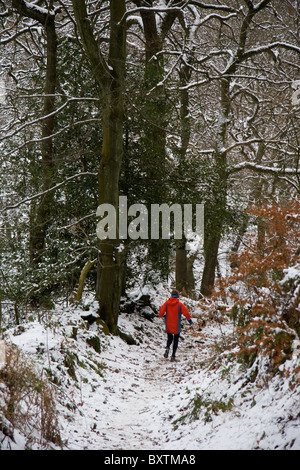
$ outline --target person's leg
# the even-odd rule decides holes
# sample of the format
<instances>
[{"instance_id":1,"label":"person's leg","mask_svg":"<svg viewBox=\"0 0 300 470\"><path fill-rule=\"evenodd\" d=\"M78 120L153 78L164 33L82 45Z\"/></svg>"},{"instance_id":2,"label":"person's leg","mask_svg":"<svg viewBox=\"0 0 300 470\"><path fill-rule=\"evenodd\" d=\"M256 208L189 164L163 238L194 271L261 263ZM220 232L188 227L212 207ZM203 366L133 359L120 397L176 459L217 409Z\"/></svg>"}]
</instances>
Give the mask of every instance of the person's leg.
<instances>
[{"instance_id":1,"label":"person's leg","mask_svg":"<svg viewBox=\"0 0 300 470\"><path fill-rule=\"evenodd\" d=\"M167 346L165 347L170 348L171 345L173 341L173 334L169 333L166 334L168 335L167 342Z\"/></svg>"},{"instance_id":2,"label":"person's leg","mask_svg":"<svg viewBox=\"0 0 300 470\"><path fill-rule=\"evenodd\" d=\"M169 349L173 341L173 335L169 333L167 333L167 342L166 349L164 355L165 358L167 358L169 353Z\"/></svg>"},{"instance_id":3,"label":"person's leg","mask_svg":"<svg viewBox=\"0 0 300 470\"><path fill-rule=\"evenodd\" d=\"M179 334L176 334L175 336L174 334L173 350L172 357L175 357L178 346L179 338Z\"/></svg>"}]
</instances>

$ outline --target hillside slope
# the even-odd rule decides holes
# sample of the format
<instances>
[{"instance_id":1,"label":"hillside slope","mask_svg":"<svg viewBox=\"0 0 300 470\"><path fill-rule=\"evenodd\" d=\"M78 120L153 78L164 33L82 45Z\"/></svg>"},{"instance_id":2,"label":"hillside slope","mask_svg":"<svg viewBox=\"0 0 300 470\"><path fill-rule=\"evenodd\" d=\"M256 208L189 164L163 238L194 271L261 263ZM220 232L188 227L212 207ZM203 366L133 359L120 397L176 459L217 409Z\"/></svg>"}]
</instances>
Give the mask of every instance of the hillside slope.
<instances>
[{"instance_id":1,"label":"hillside slope","mask_svg":"<svg viewBox=\"0 0 300 470\"><path fill-rule=\"evenodd\" d=\"M249 370L243 368L220 350L216 343L226 341L226 337L232 333L232 325L225 321L221 323L204 317L196 302L187 301L196 327L191 330L185 320L178 351L178 361L174 363L163 357L166 339L162 319L146 317L138 312L120 315L120 329L135 338L136 344L131 346L119 338L107 335L94 323L90 326L82 318L88 307L91 314L95 314L96 304L87 300L85 308L60 306L36 320L5 332L5 341L18 347L32 362L49 383L55 394L58 423L63 449L132 450L152 450L251 449L300 449L300 387L290 388L288 380L277 376L263 386L253 381ZM43 441L37 434L29 439L25 431L19 430L16 422L13 439L0 430L1 449L46 448L58 448L57 444ZM157 308L168 293L153 294L153 301ZM295 344L293 363L299 362L299 345Z\"/></svg>"}]
</instances>

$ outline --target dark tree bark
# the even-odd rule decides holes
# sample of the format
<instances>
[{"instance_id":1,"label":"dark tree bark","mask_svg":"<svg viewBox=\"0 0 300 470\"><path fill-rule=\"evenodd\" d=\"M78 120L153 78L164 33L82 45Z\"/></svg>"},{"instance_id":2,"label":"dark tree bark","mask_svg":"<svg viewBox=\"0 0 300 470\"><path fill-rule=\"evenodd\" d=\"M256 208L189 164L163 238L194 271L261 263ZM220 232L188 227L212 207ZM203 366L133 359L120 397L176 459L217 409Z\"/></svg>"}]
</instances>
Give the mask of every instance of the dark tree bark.
<instances>
[{"instance_id":1,"label":"dark tree bark","mask_svg":"<svg viewBox=\"0 0 300 470\"><path fill-rule=\"evenodd\" d=\"M45 85L44 89L45 95L42 114L42 136L41 145L42 167L42 191L47 191L53 184L53 179L55 172L55 166L53 152L53 135L55 119L52 114L55 109L55 96L56 84L57 62L57 43L55 23L55 11L39 8L34 4L29 3L22 0L13 0L12 5L21 15L36 20L43 26L46 37L46 68ZM54 195L52 191L45 194L40 200L31 218L30 239L30 255L31 261L35 267L42 261L45 249L45 242L47 230L51 222L52 215L52 206Z\"/></svg>"},{"instance_id":2,"label":"dark tree bark","mask_svg":"<svg viewBox=\"0 0 300 470\"><path fill-rule=\"evenodd\" d=\"M110 27L109 52L107 62L103 57L96 41L92 27L89 20L84 0L73 0L74 14L84 48L90 63L92 72L100 87L100 99L104 105L102 116L102 149L98 175L99 187L99 205L108 203L115 207L118 214L119 183L120 171L123 156L123 132L124 110L124 77L126 54L126 35L125 24L120 21L125 13L125 0L110 0ZM97 297L99 301L99 316L107 325L111 333L118 334L118 320L122 281L122 271L124 266L123 254L119 250L118 227L116 239L99 240L98 278L97 283Z\"/></svg>"},{"instance_id":3,"label":"dark tree bark","mask_svg":"<svg viewBox=\"0 0 300 470\"><path fill-rule=\"evenodd\" d=\"M247 59L247 54L245 49L248 32L254 17L269 4L271 0L264 0L255 6L251 0L247 1L248 10L243 19L240 29L237 46L234 56L228 65L220 83L220 100L219 123L216 136L215 151L215 179L212 190L213 199L211 203L210 220L205 220L205 230L204 255L205 261L201 285L201 293L206 296L211 295L215 282L215 276L218 258L218 252L222 234L227 201L227 189L228 181L226 145L228 121L231 103L230 100L230 83L240 64Z\"/></svg>"}]
</instances>

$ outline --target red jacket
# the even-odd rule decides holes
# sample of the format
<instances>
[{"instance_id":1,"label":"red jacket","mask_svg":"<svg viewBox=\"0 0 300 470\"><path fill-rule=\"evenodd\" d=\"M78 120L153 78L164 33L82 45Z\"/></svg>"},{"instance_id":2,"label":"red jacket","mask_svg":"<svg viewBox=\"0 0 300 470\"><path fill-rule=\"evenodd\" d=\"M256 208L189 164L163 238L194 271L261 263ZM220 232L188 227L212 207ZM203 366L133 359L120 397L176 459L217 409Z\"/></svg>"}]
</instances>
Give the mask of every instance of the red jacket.
<instances>
[{"instance_id":1,"label":"red jacket","mask_svg":"<svg viewBox=\"0 0 300 470\"><path fill-rule=\"evenodd\" d=\"M159 313L159 317L166 315L165 319L167 332L173 334L179 334L181 327L181 314L183 314L189 322L191 318L190 314L186 306L180 302L178 298L174 297L170 297L162 306Z\"/></svg>"}]
</instances>

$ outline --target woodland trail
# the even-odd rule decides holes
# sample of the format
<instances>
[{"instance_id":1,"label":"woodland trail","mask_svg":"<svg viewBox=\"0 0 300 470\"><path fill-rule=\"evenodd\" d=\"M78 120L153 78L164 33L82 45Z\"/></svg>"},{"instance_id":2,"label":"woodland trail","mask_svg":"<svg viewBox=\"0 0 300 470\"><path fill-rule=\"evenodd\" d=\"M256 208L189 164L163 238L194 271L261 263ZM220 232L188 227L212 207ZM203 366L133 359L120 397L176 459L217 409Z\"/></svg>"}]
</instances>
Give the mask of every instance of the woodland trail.
<instances>
[{"instance_id":1,"label":"woodland trail","mask_svg":"<svg viewBox=\"0 0 300 470\"><path fill-rule=\"evenodd\" d=\"M178 351L178 360L173 362L163 357L165 341L155 339L142 348L139 361L129 355L121 357L115 373L119 374L119 390L113 390L109 405L112 410L110 420L104 429L102 422L102 449L117 449L121 450L138 449L162 449L165 441L164 422L168 416L174 412L172 408L172 394L176 392L184 380L185 375L190 369L190 365L199 358L199 349L203 348L202 343L197 343L195 348L195 338L191 337L189 333L184 333L184 340L180 341ZM114 406L114 394L120 394L122 399L116 400L118 406ZM160 413L163 408L163 414Z\"/></svg>"},{"instance_id":2,"label":"woodland trail","mask_svg":"<svg viewBox=\"0 0 300 470\"><path fill-rule=\"evenodd\" d=\"M172 418L178 410L178 394L185 390L187 381L198 367L205 362L208 349L208 339L205 331L198 331L197 320L193 331L187 324L183 327L177 353L177 361L173 362L163 357L166 343L165 329L162 322L157 320L143 329L140 336L141 342L137 345L129 345L119 338L107 339L107 345L102 350L97 359L103 367L103 376L91 375L86 371L77 372L83 376L78 386L74 389L72 402L77 404L75 413L66 413L64 407L62 411L65 415L62 432L66 440L68 449L109 450L162 450L171 445L172 433ZM125 320L124 326L130 324ZM145 324L139 322L138 327Z\"/></svg>"},{"instance_id":3,"label":"woodland trail","mask_svg":"<svg viewBox=\"0 0 300 470\"><path fill-rule=\"evenodd\" d=\"M206 449L300 449L299 432L299 386L291 390L290 383L278 375L264 387L253 384L250 375L223 355L221 346L228 346L232 325L208 320L199 311L192 314L195 325L194 329L184 326L177 354L178 362L173 362L163 357L166 343L166 335L160 319L147 322L142 318L124 315L120 320L120 326L126 334L135 334L137 345L129 345L120 338L110 335L101 335L101 352L94 352L88 341L97 333L97 328L88 332L85 328L79 331L75 340L70 334L72 322L66 317L66 329L53 331L38 322L33 322L19 334L11 336L17 346L34 359L42 371L49 364L51 372L59 385L51 381L56 399L57 423L63 442L63 448L73 450L102 450L112 452L116 450L157 450L162 451ZM67 352L73 359L75 378L71 376L66 362ZM18 449L25 448L24 437L21 433L13 444ZM294 361L290 366L291 371L296 367L298 357L296 349Z\"/></svg>"}]
</instances>

